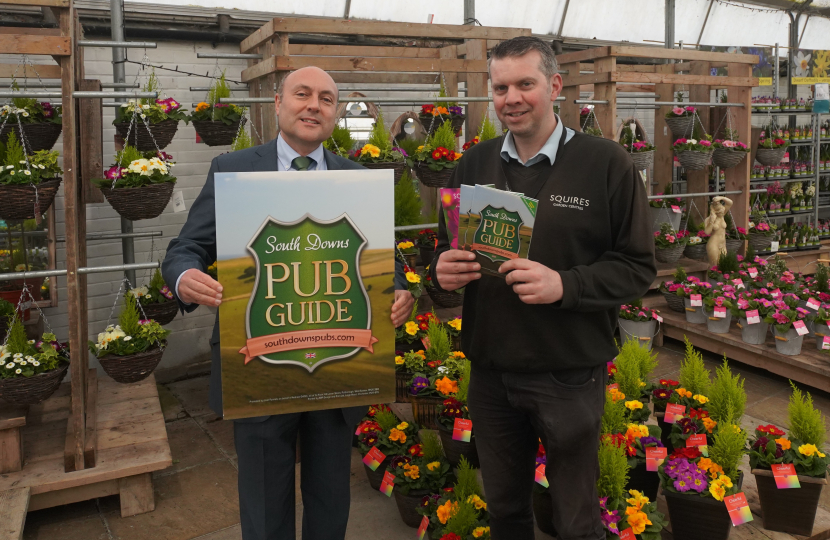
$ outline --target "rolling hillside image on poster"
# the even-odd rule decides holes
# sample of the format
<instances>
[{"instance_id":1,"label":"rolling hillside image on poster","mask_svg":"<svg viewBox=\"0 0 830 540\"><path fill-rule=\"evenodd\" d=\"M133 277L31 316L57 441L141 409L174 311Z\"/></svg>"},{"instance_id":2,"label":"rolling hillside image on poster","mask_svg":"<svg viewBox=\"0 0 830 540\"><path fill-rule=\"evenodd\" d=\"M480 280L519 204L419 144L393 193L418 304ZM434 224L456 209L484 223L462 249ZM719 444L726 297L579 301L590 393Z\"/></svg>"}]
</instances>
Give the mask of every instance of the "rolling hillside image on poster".
<instances>
[{"instance_id":1,"label":"rolling hillside image on poster","mask_svg":"<svg viewBox=\"0 0 830 540\"><path fill-rule=\"evenodd\" d=\"M224 289L219 313L224 416L229 419L388 402L394 400L394 329L389 317L394 294L393 179L390 171L358 171L221 173L215 175L218 278Z\"/></svg>"}]
</instances>

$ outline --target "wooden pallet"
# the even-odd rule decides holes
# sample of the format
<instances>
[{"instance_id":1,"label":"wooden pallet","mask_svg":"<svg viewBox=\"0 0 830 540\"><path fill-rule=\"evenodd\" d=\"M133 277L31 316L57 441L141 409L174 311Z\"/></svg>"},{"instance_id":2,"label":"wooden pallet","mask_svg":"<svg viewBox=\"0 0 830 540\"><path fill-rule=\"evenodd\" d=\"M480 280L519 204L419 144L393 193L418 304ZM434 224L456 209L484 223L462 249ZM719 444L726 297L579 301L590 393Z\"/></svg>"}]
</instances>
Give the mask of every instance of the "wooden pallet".
<instances>
[{"instance_id":1,"label":"wooden pallet","mask_svg":"<svg viewBox=\"0 0 830 540\"><path fill-rule=\"evenodd\" d=\"M662 331L665 336L680 340L686 337L697 347L763 369L824 391L830 391L830 356L816 349L815 338L805 338L801 354L796 356L788 356L780 354L776 351L774 341L770 333L764 345L753 345L742 342L741 331L732 323L729 334L715 334L708 331L706 324L693 324L686 321L685 314L670 310L664 299L661 297L649 302L650 307L659 310L664 319Z\"/></svg>"},{"instance_id":2,"label":"wooden pallet","mask_svg":"<svg viewBox=\"0 0 830 540\"><path fill-rule=\"evenodd\" d=\"M153 483L151 473L169 467L172 463L170 448L154 376L143 381L123 386L105 376L98 381L96 430L97 448L95 466L69 473L64 471L68 420L70 416L70 383L64 383L52 397L43 403L30 406L23 431L24 445L24 465L21 471L0 475L0 494L15 488L30 488L29 510L36 510L116 494L121 495L121 516L129 516L154 510Z\"/></svg>"}]
</instances>

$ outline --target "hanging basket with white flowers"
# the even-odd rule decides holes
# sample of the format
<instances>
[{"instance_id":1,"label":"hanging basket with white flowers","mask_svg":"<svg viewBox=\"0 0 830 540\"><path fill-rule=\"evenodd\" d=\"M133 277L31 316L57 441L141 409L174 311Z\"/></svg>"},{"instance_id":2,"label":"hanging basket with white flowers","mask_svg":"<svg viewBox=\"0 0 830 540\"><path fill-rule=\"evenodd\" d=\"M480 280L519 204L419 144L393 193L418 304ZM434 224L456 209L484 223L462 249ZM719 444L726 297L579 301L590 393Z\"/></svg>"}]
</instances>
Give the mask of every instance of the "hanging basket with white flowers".
<instances>
[{"instance_id":1,"label":"hanging basket with white flowers","mask_svg":"<svg viewBox=\"0 0 830 540\"><path fill-rule=\"evenodd\" d=\"M141 152L128 145L124 150L116 154L116 163L105 172L105 178L92 181L99 187L108 201L121 216L133 221L158 217L164 210L171 198L176 179L170 172L174 164L170 155L160 151Z\"/></svg>"},{"instance_id":2,"label":"hanging basket with white flowers","mask_svg":"<svg viewBox=\"0 0 830 540\"><path fill-rule=\"evenodd\" d=\"M61 183L62 170L58 165L58 151L40 150L30 155L26 154L15 133L11 131L6 137L0 140L0 219L11 220L39 219L52 203Z\"/></svg>"}]
</instances>

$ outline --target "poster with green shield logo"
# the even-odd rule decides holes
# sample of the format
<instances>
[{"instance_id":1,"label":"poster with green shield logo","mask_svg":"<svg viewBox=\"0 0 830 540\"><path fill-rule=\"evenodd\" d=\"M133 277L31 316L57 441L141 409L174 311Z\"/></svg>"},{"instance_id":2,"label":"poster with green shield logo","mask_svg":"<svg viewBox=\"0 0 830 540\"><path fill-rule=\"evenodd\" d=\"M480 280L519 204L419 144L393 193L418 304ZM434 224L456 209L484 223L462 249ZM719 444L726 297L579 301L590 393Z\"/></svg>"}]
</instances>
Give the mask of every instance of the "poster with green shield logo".
<instances>
[{"instance_id":1,"label":"poster with green shield logo","mask_svg":"<svg viewBox=\"0 0 830 540\"><path fill-rule=\"evenodd\" d=\"M394 330L389 316L394 296L394 209L392 172L381 170L350 170L342 171L215 173L217 263L218 279L223 287L223 301L219 309L223 405L225 419L230 419L371 404L394 400Z\"/></svg>"}]
</instances>

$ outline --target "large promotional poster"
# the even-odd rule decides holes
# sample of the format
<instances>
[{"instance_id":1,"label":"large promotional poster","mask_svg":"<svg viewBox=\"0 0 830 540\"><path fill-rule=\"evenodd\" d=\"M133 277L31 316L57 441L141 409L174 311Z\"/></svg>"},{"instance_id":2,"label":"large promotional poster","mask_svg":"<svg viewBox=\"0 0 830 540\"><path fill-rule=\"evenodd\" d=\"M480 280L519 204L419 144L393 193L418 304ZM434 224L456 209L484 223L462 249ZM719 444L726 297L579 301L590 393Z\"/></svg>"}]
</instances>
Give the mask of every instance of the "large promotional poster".
<instances>
[{"instance_id":1,"label":"large promotional poster","mask_svg":"<svg viewBox=\"0 0 830 540\"><path fill-rule=\"evenodd\" d=\"M759 86L771 86L773 83L773 74L775 62L772 48L767 47L707 46L700 46L700 51L721 52L744 54L759 55L759 63L753 66L751 77L759 77ZM714 67L710 69L712 75L728 75L726 67Z\"/></svg>"},{"instance_id":2,"label":"large promotional poster","mask_svg":"<svg viewBox=\"0 0 830 540\"><path fill-rule=\"evenodd\" d=\"M394 296L394 212L392 172L383 170L348 171L215 173L217 260L218 279L223 287L223 301L219 309L224 417L230 419L371 404L394 400L394 329L389 317Z\"/></svg>"}]
</instances>

